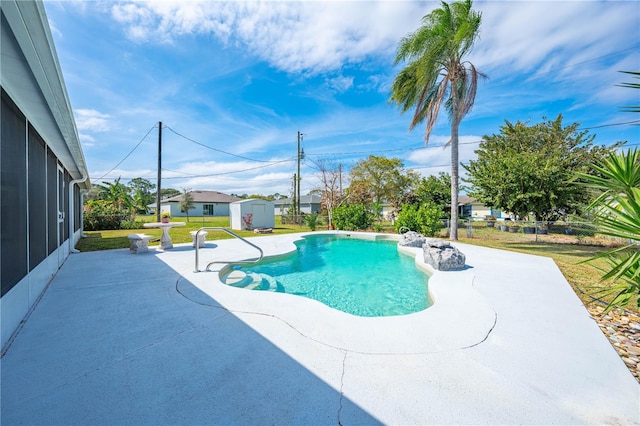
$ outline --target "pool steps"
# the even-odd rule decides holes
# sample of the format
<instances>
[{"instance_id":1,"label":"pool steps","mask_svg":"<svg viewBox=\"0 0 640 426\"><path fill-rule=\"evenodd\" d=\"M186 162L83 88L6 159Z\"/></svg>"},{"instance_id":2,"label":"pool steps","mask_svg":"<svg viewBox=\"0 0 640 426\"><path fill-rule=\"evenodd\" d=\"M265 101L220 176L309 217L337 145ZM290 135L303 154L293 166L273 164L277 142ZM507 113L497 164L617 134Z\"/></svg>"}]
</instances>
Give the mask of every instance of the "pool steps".
<instances>
[{"instance_id":1,"label":"pool steps","mask_svg":"<svg viewBox=\"0 0 640 426\"><path fill-rule=\"evenodd\" d=\"M251 272L246 272L239 270L233 270L223 278L222 282L230 286L252 290L260 286L262 291L277 291L277 287L278 285L276 279L266 274L262 274ZM268 287L264 285L268 283Z\"/></svg>"}]
</instances>

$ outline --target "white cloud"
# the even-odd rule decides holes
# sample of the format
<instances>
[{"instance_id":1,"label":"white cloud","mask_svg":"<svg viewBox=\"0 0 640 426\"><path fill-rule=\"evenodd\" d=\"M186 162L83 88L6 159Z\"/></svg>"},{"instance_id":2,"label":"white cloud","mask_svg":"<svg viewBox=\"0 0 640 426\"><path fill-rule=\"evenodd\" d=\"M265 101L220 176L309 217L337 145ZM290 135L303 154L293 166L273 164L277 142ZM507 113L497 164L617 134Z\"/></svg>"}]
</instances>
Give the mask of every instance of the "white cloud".
<instances>
[{"instance_id":1,"label":"white cloud","mask_svg":"<svg viewBox=\"0 0 640 426\"><path fill-rule=\"evenodd\" d=\"M450 173L451 155L451 147L444 147L450 136L434 135L430 140L429 145L422 149L414 151L408 156L408 163L408 167L416 167L416 171L425 176L432 175L437 175L440 171ZM466 164L468 161L476 158L474 151L479 147L478 142L483 138L473 135L459 136L459 161ZM460 168L461 174L464 170Z\"/></svg>"},{"instance_id":2,"label":"white cloud","mask_svg":"<svg viewBox=\"0 0 640 426\"><path fill-rule=\"evenodd\" d=\"M487 1L473 5L483 13L480 37L470 58L479 69L493 75L500 75L523 72L540 73L599 57L606 53L622 50L637 42L638 2L611 2L565 1L548 2L530 1L507 2ZM571 75L581 68L577 67L564 70L557 75ZM621 29L635 30L636 35L631 34Z\"/></svg>"},{"instance_id":3,"label":"white cloud","mask_svg":"<svg viewBox=\"0 0 640 426\"><path fill-rule=\"evenodd\" d=\"M79 131L96 132L104 132L110 129L109 121L110 115L91 109L74 109L76 125Z\"/></svg>"},{"instance_id":4,"label":"white cloud","mask_svg":"<svg viewBox=\"0 0 640 426\"><path fill-rule=\"evenodd\" d=\"M186 35L197 34L212 35L222 42L242 45L252 54L278 68L288 72L313 74L339 70L346 64L359 62L370 56L382 56L390 59L400 38L417 29L421 18L438 4L431 2L359 2L215 2L203 0L189 1L118 2L112 8L112 17L124 25L131 39L149 42L173 42ZM543 72L611 52L631 44L634 38L620 28L633 29L637 21L637 2L601 2L567 1L548 2L530 1L507 2L501 1L483 1L473 4L483 15L480 37L470 58L481 69L496 75L514 71ZM596 22L597 28L590 24Z\"/></svg>"},{"instance_id":5,"label":"white cloud","mask_svg":"<svg viewBox=\"0 0 640 426\"><path fill-rule=\"evenodd\" d=\"M326 79L326 83L328 87L332 90L337 93L343 93L350 89L353 85L354 78L353 76L349 77L341 76L329 79Z\"/></svg>"},{"instance_id":6,"label":"white cloud","mask_svg":"<svg viewBox=\"0 0 640 426\"><path fill-rule=\"evenodd\" d=\"M428 12L427 7L433 7L433 3L399 2L261 2L157 1L152 2L118 3L112 7L112 17L125 26L126 33L134 40L150 42L172 42L185 35L196 34L212 35L222 42L238 44L246 47L252 54L278 68L292 73L303 72L313 74L340 69L346 63L355 63L371 55L392 55L398 40L419 24L419 18Z\"/></svg>"},{"instance_id":7,"label":"white cloud","mask_svg":"<svg viewBox=\"0 0 640 426\"><path fill-rule=\"evenodd\" d=\"M78 134L78 135L83 147L89 147L93 146L95 142L95 138L90 135L81 133Z\"/></svg>"}]
</instances>

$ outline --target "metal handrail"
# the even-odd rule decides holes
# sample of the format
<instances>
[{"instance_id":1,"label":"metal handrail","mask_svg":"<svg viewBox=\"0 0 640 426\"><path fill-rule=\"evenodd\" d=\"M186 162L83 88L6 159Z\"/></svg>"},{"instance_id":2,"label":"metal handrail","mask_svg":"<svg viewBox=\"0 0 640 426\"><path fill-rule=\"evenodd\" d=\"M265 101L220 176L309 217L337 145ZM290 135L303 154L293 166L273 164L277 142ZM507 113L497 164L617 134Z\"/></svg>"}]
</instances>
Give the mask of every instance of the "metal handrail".
<instances>
[{"instance_id":1,"label":"metal handrail","mask_svg":"<svg viewBox=\"0 0 640 426\"><path fill-rule=\"evenodd\" d=\"M402 230L407 230L404 232L408 232L412 230L406 226L401 226L398 230L399 234L403 234Z\"/></svg>"},{"instance_id":2,"label":"metal handrail","mask_svg":"<svg viewBox=\"0 0 640 426\"><path fill-rule=\"evenodd\" d=\"M196 232L195 239L196 243L195 258L195 268L194 272L198 272L209 271L209 267L213 264L220 263L226 263L243 264L256 263L262 260L264 254L261 248L229 230L229 229L221 227L202 227ZM211 262L207 264L205 270L199 270L199 249L198 238L201 231L205 231L207 230L212 230L223 231L232 236L238 239L255 248L259 251L260 255L257 259L247 260L230 261L216 260Z\"/></svg>"}]
</instances>

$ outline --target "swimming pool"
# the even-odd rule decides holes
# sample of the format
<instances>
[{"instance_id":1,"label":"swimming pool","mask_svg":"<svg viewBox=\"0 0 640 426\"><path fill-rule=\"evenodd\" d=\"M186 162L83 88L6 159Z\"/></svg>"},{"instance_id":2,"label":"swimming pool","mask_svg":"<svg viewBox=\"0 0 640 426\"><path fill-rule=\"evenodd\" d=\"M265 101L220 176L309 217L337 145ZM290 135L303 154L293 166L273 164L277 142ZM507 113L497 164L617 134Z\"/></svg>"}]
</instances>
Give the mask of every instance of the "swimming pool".
<instances>
[{"instance_id":1,"label":"swimming pool","mask_svg":"<svg viewBox=\"0 0 640 426\"><path fill-rule=\"evenodd\" d=\"M252 266L244 266L231 273L223 281L230 285L252 290L288 293L317 300L333 308L358 316L370 317L404 315L424 310L431 304L427 294L428 275L417 268L412 257L398 252L396 241L376 241L332 235L309 236L296 243L297 249L294 254L282 258L264 261Z\"/></svg>"}]
</instances>

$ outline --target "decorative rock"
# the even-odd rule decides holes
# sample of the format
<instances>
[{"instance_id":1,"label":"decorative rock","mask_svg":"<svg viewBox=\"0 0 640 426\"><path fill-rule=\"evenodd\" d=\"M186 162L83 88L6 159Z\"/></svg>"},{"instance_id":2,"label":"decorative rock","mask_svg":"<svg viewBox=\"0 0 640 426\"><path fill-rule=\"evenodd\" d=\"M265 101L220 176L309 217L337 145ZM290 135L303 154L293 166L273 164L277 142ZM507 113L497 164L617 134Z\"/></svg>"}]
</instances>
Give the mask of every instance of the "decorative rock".
<instances>
[{"instance_id":1,"label":"decorative rock","mask_svg":"<svg viewBox=\"0 0 640 426\"><path fill-rule=\"evenodd\" d=\"M402 235L402 237L398 244L401 246L412 247L422 247L426 240L424 236L414 231L408 231Z\"/></svg>"},{"instance_id":2,"label":"decorative rock","mask_svg":"<svg viewBox=\"0 0 640 426\"><path fill-rule=\"evenodd\" d=\"M431 247L445 249L443 248L451 247L451 243L447 241L435 238L426 238L425 244L427 244Z\"/></svg>"},{"instance_id":3,"label":"decorative rock","mask_svg":"<svg viewBox=\"0 0 640 426\"><path fill-rule=\"evenodd\" d=\"M603 316L604 307L593 304L587 307L592 316L597 322L603 332L609 339L613 347L618 353L633 375L640 381L640 316L629 311L613 310Z\"/></svg>"},{"instance_id":4,"label":"decorative rock","mask_svg":"<svg viewBox=\"0 0 640 426\"><path fill-rule=\"evenodd\" d=\"M464 268L466 258L464 254L454 247L448 242L437 239L428 239L423 246L423 250L424 262L431 266L435 269L441 271L445 271L460 270Z\"/></svg>"}]
</instances>

